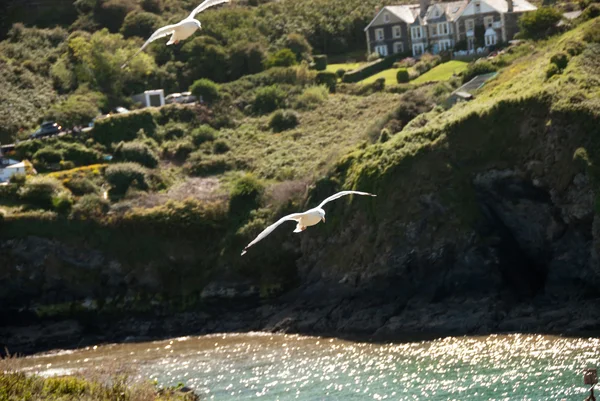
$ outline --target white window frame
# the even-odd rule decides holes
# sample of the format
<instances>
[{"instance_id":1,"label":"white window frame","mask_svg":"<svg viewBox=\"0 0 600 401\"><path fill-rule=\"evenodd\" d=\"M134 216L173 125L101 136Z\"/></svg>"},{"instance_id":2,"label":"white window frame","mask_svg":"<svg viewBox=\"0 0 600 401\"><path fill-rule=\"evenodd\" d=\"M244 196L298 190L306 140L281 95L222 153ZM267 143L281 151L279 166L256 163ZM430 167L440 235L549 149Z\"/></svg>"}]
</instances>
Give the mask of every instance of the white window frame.
<instances>
[{"instance_id":1,"label":"white window frame","mask_svg":"<svg viewBox=\"0 0 600 401\"><path fill-rule=\"evenodd\" d=\"M494 21L494 17L492 16L485 16L483 20L484 20L484 25L485 29L492 28L493 26Z\"/></svg>"},{"instance_id":2,"label":"white window frame","mask_svg":"<svg viewBox=\"0 0 600 401\"><path fill-rule=\"evenodd\" d=\"M415 27L411 27L411 38L414 39L421 39L423 36L422 32L422 28L419 26L413 26Z\"/></svg>"},{"instance_id":3,"label":"white window frame","mask_svg":"<svg viewBox=\"0 0 600 401\"><path fill-rule=\"evenodd\" d=\"M475 22L474 19L468 19L466 20L465 21L465 30L466 32L471 31L473 31L475 26ZM471 27L469 30L469 25L471 25Z\"/></svg>"},{"instance_id":4,"label":"white window frame","mask_svg":"<svg viewBox=\"0 0 600 401\"><path fill-rule=\"evenodd\" d=\"M384 33L384 29L382 28L376 28L375 31L375 38L377 41L384 40L385 36Z\"/></svg>"},{"instance_id":5,"label":"white window frame","mask_svg":"<svg viewBox=\"0 0 600 401\"><path fill-rule=\"evenodd\" d=\"M384 23L388 23L390 21L390 17L389 13L384 13L383 18Z\"/></svg>"},{"instance_id":6,"label":"white window frame","mask_svg":"<svg viewBox=\"0 0 600 401\"><path fill-rule=\"evenodd\" d=\"M393 46L393 50L395 54L398 53L404 53L403 42L394 42Z\"/></svg>"},{"instance_id":7,"label":"white window frame","mask_svg":"<svg viewBox=\"0 0 600 401\"><path fill-rule=\"evenodd\" d=\"M377 52L380 56L384 57L388 56L388 46L386 45L377 45L379 46L375 46L374 51Z\"/></svg>"},{"instance_id":8,"label":"white window frame","mask_svg":"<svg viewBox=\"0 0 600 401\"><path fill-rule=\"evenodd\" d=\"M439 36L438 35L438 28L436 24L432 24L431 26L430 24L430 33L431 37Z\"/></svg>"},{"instance_id":9,"label":"white window frame","mask_svg":"<svg viewBox=\"0 0 600 401\"><path fill-rule=\"evenodd\" d=\"M412 45L413 55L416 56L422 55L425 51L425 48L423 43L417 43ZM418 47L420 50L418 53L416 50Z\"/></svg>"},{"instance_id":10,"label":"white window frame","mask_svg":"<svg viewBox=\"0 0 600 401\"><path fill-rule=\"evenodd\" d=\"M401 38L402 36L402 32L401 25L394 25L392 28L393 37L396 38Z\"/></svg>"},{"instance_id":11,"label":"white window frame","mask_svg":"<svg viewBox=\"0 0 600 401\"><path fill-rule=\"evenodd\" d=\"M496 45L497 43L497 35L486 35L485 38L485 45L488 46Z\"/></svg>"},{"instance_id":12,"label":"white window frame","mask_svg":"<svg viewBox=\"0 0 600 401\"><path fill-rule=\"evenodd\" d=\"M450 32L449 27L447 22L442 22L444 23L438 23L437 32L438 30L438 35L440 35L441 36L450 34Z\"/></svg>"},{"instance_id":13,"label":"white window frame","mask_svg":"<svg viewBox=\"0 0 600 401\"><path fill-rule=\"evenodd\" d=\"M451 40L447 39L446 40L442 40L438 42L439 51L443 51L451 49L453 47L452 42Z\"/></svg>"}]
</instances>

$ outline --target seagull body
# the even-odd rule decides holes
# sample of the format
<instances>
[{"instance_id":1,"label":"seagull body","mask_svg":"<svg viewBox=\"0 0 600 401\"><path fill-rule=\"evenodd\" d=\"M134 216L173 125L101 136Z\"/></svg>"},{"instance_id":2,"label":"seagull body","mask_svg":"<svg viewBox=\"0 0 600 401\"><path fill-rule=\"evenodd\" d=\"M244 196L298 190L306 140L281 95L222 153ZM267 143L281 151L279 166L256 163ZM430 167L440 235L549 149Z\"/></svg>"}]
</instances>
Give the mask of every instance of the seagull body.
<instances>
[{"instance_id":1,"label":"seagull body","mask_svg":"<svg viewBox=\"0 0 600 401\"><path fill-rule=\"evenodd\" d=\"M304 231L307 227L316 225L321 221L325 222L325 212L322 207L327 203L346 195L352 194L372 196L375 197L376 195L364 192L354 191L341 191L327 198L320 204L316 207L308 210L302 213L291 214L283 217L276 222L265 229L251 242L245 247L241 254L244 255L250 247L264 238L277 228L278 226L287 221L296 221L297 223L294 233L298 233Z\"/></svg>"},{"instance_id":2,"label":"seagull body","mask_svg":"<svg viewBox=\"0 0 600 401\"><path fill-rule=\"evenodd\" d=\"M156 40L167 36L171 36L166 45L176 44L180 41L186 39L195 33L195 31L201 28L201 23L193 17L208 8L223 3L231 1L229 0L206 0L193 10L188 17L176 24L170 25L160 28L154 32L151 36L135 54L120 67L123 68L129 63L129 61L142 51L152 42Z\"/></svg>"}]
</instances>

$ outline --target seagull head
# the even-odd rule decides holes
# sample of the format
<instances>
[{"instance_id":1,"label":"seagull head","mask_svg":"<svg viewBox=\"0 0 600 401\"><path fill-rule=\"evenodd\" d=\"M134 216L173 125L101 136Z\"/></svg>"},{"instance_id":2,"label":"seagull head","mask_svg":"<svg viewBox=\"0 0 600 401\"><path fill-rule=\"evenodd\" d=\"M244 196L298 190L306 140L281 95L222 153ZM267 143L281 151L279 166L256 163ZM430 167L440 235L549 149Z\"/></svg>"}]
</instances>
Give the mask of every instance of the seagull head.
<instances>
[{"instance_id":1,"label":"seagull head","mask_svg":"<svg viewBox=\"0 0 600 401\"><path fill-rule=\"evenodd\" d=\"M191 20L195 23L198 29L201 29L201 22L196 19Z\"/></svg>"},{"instance_id":2,"label":"seagull head","mask_svg":"<svg viewBox=\"0 0 600 401\"><path fill-rule=\"evenodd\" d=\"M318 209L318 213L321 218L321 220L324 224L325 222L325 211L322 209Z\"/></svg>"}]
</instances>

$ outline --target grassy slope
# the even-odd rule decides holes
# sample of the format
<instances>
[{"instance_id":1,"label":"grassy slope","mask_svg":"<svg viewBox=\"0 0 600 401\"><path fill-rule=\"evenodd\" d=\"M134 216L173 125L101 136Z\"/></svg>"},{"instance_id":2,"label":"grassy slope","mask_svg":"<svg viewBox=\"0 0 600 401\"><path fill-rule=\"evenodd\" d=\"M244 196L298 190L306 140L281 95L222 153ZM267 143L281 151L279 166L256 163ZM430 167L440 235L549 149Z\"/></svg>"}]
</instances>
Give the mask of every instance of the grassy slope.
<instances>
[{"instance_id":1,"label":"grassy slope","mask_svg":"<svg viewBox=\"0 0 600 401\"><path fill-rule=\"evenodd\" d=\"M334 175L347 188L357 188L378 193L381 204L375 209L368 209L374 226L379 231L368 236L369 247L385 247L392 240L402 244L408 241L404 230L395 230L392 236L381 228L392 224L396 228L415 220L415 216L430 216L429 227L433 227L435 233L422 233L412 244L430 246L438 238L456 238L463 229L469 230L479 217L472 180L477 173L491 169L518 168L525 171L527 162L548 152L548 141L559 141L552 159L543 159L545 171L549 178L548 185L553 188L564 188L581 168L574 160L575 150L582 148L588 156L587 162L596 187L599 181L595 166L600 162L599 128L595 122L600 116L600 46L596 43L589 43L584 53L571 59L564 73L547 80L545 74L551 56L565 47L569 41L581 41L585 29L591 26L592 21L564 35L539 44L532 51L501 71L497 79L485 86L475 101L461 104L445 112L434 111L417 119L386 143L373 145L352 153L340 161ZM354 246L343 252L330 251L322 260L323 265L351 267L360 259L363 263L376 255L364 255L364 247ZM425 194L432 194L448 209L441 218L432 216L418 200ZM338 229L333 219L326 232Z\"/></svg>"},{"instance_id":2,"label":"grassy slope","mask_svg":"<svg viewBox=\"0 0 600 401\"><path fill-rule=\"evenodd\" d=\"M343 69L347 72L351 71L359 67L362 63L355 62L353 63L348 63L332 64L328 64L326 70L327 71L336 73L338 69Z\"/></svg>"},{"instance_id":3,"label":"grassy slope","mask_svg":"<svg viewBox=\"0 0 600 401\"><path fill-rule=\"evenodd\" d=\"M454 74L458 74L465 70L466 70L468 63L461 61L454 60L441 64L435 67L429 71L413 80L412 83L417 84L433 81L442 81L450 79Z\"/></svg>"}]
</instances>

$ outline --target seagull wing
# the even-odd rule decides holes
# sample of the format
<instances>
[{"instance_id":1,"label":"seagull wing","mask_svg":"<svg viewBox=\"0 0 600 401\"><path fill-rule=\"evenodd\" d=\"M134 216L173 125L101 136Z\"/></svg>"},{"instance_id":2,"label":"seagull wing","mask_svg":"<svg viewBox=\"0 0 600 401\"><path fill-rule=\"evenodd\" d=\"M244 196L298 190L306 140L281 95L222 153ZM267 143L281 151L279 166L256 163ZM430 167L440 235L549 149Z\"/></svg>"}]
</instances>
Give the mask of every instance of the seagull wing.
<instances>
[{"instance_id":1,"label":"seagull wing","mask_svg":"<svg viewBox=\"0 0 600 401\"><path fill-rule=\"evenodd\" d=\"M210 7L223 3L231 1L229 0L206 0L203 2L191 12L187 19L192 19L199 13Z\"/></svg>"},{"instance_id":2,"label":"seagull wing","mask_svg":"<svg viewBox=\"0 0 600 401\"><path fill-rule=\"evenodd\" d=\"M321 208L327 203L334 200L346 195L353 194L362 195L366 195L375 197L376 195L370 193L355 191L341 191L327 198L320 204L319 204L318 208Z\"/></svg>"},{"instance_id":3,"label":"seagull wing","mask_svg":"<svg viewBox=\"0 0 600 401\"><path fill-rule=\"evenodd\" d=\"M156 40L173 34L176 28L177 24L169 25L164 27L160 28L154 32L151 36L138 51L125 62L120 68L123 68L136 56L141 52L152 42Z\"/></svg>"},{"instance_id":4,"label":"seagull wing","mask_svg":"<svg viewBox=\"0 0 600 401\"><path fill-rule=\"evenodd\" d=\"M247 252L248 248L260 241L268 235L278 227L278 226L287 221L299 221L303 214L304 213L298 213L294 214L291 214L283 217L273 224L269 226L264 230L251 242L245 247L241 254L243 255Z\"/></svg>"}]
</instances>

